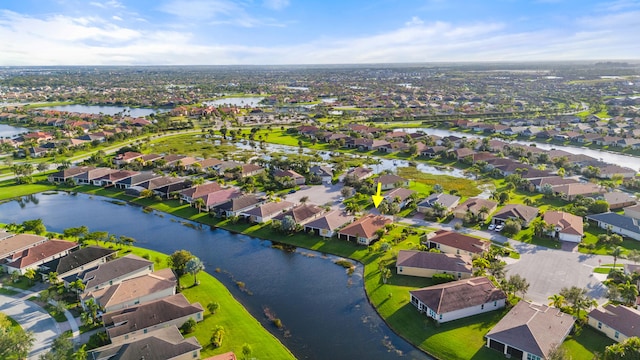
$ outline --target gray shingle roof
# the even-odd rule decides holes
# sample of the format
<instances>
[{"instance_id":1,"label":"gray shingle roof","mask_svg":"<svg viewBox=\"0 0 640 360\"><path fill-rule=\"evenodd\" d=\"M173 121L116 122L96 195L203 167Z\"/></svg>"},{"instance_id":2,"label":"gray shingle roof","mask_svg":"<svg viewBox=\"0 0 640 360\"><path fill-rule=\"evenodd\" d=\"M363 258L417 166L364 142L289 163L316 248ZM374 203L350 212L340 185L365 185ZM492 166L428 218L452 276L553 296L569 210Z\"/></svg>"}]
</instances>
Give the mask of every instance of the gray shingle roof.
<instances>
[{"instance_id":1,"label":"gray shingle roof","mask_svg":"<svg viewBox=\"0 0 640 360\"><path fill-rule=\"evenodd\" d=\"M488 278L484 277L477 277L468 279L450 282L410 291L411 294L437 313L441 314L480 305L499 300L506 299L506 294L501 290L496 288Z\"/></svg>"},{"instance_id":2,"label":"gray shingle roof","mask_svg":"<svg viewBox=\"0 0 640 360\"><path fill-rule=\"evenodd\" d=\"M587 219L601 222L627 230L633 232L640 234L640 227L638 224L638 220L625 216L615 213L609 212L607 213L595 214L587 216Z\"/></svg>"},{"instance_id":3,"label":"gray shingle roof","mask_svg":"<svg viewBox=\"0 0 640 360\"><path fill-rule=\"evenodd\" d=\"M597 308L591 311L588 316L605 324L619 332L627 337L636 337L640 336L640 312L637 310L623 306L606 305L604 308Z\"/></svg>"}]
</instances>

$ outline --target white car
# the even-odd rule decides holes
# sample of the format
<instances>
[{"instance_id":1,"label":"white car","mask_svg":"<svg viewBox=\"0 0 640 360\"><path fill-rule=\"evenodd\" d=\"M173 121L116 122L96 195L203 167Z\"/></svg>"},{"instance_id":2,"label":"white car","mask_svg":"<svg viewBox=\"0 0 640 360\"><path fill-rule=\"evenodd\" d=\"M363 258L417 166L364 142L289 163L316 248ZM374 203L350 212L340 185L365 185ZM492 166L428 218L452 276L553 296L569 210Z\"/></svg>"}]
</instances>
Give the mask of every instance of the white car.
<instances>
[{"instance_id":1,"label":"white car","mask_svg":"<svg viewBox=\"0 0 640 360\"><path fill-rule=\"evenodd\" d=\"M504 227L504 225L502 224L495 226L495 231L500 232Z\"/></svg>"},{"instance_id":2,"label":"white car","mask_svg":"<svg viewBox=\"0 0 640 360\"><path fill-rule=\"evenodd\" d=\"M496 227L496 225L495 224L491 224L488 226L488 230L491 231L495 229Z\"/></svg>"}]
</instances>

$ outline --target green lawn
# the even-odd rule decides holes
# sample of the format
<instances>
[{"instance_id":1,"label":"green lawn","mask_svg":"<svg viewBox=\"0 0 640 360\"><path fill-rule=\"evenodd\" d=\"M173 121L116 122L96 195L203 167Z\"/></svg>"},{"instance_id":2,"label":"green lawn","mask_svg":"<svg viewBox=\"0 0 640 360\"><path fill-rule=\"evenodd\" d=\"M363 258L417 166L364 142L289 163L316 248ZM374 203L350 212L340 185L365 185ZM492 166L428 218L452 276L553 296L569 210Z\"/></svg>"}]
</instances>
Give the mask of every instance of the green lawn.
<instances>
[{"instance_id":1,"label":"green lawn","mask_svg":"<svg viewBox=\"0 0 640 360\"><path fill-rule=\"evenodd\" d=\"M604 334L592 328L591 326L585 325L581 330L578 335L572 334L566 339L562 346L567 352L568 355L573 359L592 359L595 352L602 354L606 346L609 346L615 342L604 335Z\"/></svg>"},{"instance_id":2,"label":"green lawn","mask_svg":"<svg viewBox=\"0 0 640 360\"><path fill-rule=\"evenodd\" d=\"M46 183L46 175L37 175L33 177L35 183L29 184L16 185L14 180L6 180L0 182L0 200L4 200L23 196L56 189L56 186L51 184Z\"/></svg>"}]
</instances>

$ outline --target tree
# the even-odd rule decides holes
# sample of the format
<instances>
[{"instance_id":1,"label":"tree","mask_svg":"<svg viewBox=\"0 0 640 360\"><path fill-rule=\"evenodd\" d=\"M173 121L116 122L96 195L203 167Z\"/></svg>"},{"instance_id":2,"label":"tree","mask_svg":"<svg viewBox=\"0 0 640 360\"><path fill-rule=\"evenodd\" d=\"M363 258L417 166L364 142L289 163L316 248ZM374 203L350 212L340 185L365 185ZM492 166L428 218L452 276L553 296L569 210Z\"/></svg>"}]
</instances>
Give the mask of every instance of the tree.
<instances>
[{"instance_id":1,"label":"tree","mask_svg":"<svg viewBox=\"0 0 640 360\"><path fill-rule=\"evenodd\" d=\"M223 339L225 332L224 327L220 325L217 325L212 333L211 340L211 344L216 348L220 347L222 344Z\"/></svg>"},{"instance_id":2,"label":"tree","mask_svg":"<svg viewBox=\"0 0 640 360\"><path fill-rule=\"evenodd\" d=\"M562 288L559 294L563 296L568 304L571 306L572 310L576 317L580 318L580 311L584 309L584 311L594 306L594 300L587 295L587 289L583 288L580 288L576 286L572 286L571 288Z\"/></svg>"},{"instance_id":3,"label":"tree","mask_svg":"<svg viewBox=\"0 0 640 360\"><path fill-rule=\"evenodd\" d=\"M252 352L252 348L248 343L244 343L242 346L242 350L243 358L245 360L249 360L251 357L253 350Z\"/></svg>"},{"instance_id":4,"label":"tree","mask_svg":"<svg viewBox=\"0 0 640 360\"><path fill-rule=\"evenodd\" d=\"M220 308L220 304L217 302L212 302L207 305L207 307L208 311L212 314L215 314L219 309Z\"/></svg>"},{"instance_id":5,"label":"tree","mask_svg":"<svg viewBox=\"0 0 640 360\"><path fill-rule=\"evenodd\" d=\"M507 219L504 224L503 232L508 235L514 235L520 232L521 230L521 225L519 221L511 219Z\"/></svg>"},{"instance_id":6,"label":"tree","mask_svg":"<svg viewBox=\"0 0 640 360\"><path fill-rule=\"evenodd\" d=\"M624 250L622 247L618 246L616 246L610 253L614 260L613 266L614 270L616 267L617 259L623 254Z\"/></svg>"},{"instance_id":7,"label":"tree","mask_svg":"<svg viewBox=\"0 0 640 360\"><path fill-rule=\"evenodd\" d=\"M380 272L383 283L386 284L388 280L391 276L391 271L389 268L385 267L383 268L382 268Z\"/></svg>"},{"instance_id":8,"label":"tree","mask_svg":"<svg viewBox=\"0 0 640 360\"><path fill-rule=\"evenodd\" d=\"M603 360L637 360L640 356L640 338L636 337L631 337L620 343L614 344L606 347L604 353Z\"/></svg>"},{"instance_id":9,"label":"tree","mask_svg":"<svg viewBox=\"0 0 640 360\"><path fill-rule=\"evenodd\" d=\"M195 329L195 328L197 324L195 320L193 318L189 318L180 328L181 333L184 334L189 334L196 330Z\"/></svg>"},{"instance_id":10,"label":"tree","mask_svg":"<svg viewBox=\"0 0 640 360\"><path fill-rule=\"evenodd\" d=\"M521 293L521 297L524 297L530 285L525 278L522 277L518 274L509 277L508 281L507 279L508 288L512 290L517 294L519 292Z\"/></svg>"},{"instance_id":11,"label":"tree","mask_svg":"<svg viewBox=\"0 0 640 360\"><path fill-rule=\"evenodd\" d=\"M85 290L86 286L82 281L82 279L76 279L76 280L72 282L69 284L69 288L75 291L79 299L80 294Z\"/></svg>"},{"instance_id":12,"label":"tree","mask_svg":"<svg viewBox=\"0 0 640 360\"><path fill-rule=\"evenodd\" d=\"M194 257L189 251L185 250L178 250L171 254L167 260L168 264L176 273L178 277L182 276L185 272L185 268L186 264L190 259Z\"/></svg>"},{"instance_id":13,"label":"tree","mask_svg":"<svg viewBox=\"0 0 640 360\"><path fill-rule=\"evenodd\" d=\"M546 230L547 226L546 222L540 217L536 217L532 222L531 224L534 230L535 235L540 237L544 235L544 231Z\"/></svg>"},{"instance_id":14,"label":"tree","mask_svg":"<svg viewBox=\"0 0 640 360\"><path fill-rule=\"evenodd\" d=\"M32 332L27 332L21 329L11 327L10 325L4 325L0 324L0 359L12 359L10 358L21 359L26 358L33 345L35 338Z\"/></svg>"},{"instance_id":15,"label":"tree","mask_svg":"<svg viewBox=\"0 0 640 360\"><path fill-rule=\"evenodd\" d=\"M35 219L33 220L27 220L22 223L22 228L23 226L24 231L32 231L35 233L40 235L45 233L46 232L46 228L44 224L43 223L42 219Z\"/></svg>"},{"instance_id":16,"label":"tree","mask_svg":"<svg viewBox=\"0 0 640 360\"><path fill-rule=\"evenodd\" d=\"M32 268L28 268L30 269L27 269L24 275L29 281L30 284L33 284L35 278L37 274L36 270Z\"/></svg>"},{"instance_id":17,"label":"tree","mask_svg":"<svg viewBox=\"0 0 640 360\"><path fill-rule=\"evenodd\" d=\"M619 292L620 296L626 305L633 305L637 300L639 294L637 285L628 280L625 282L617 285Z\"/></svg>"},{"instance_id":18,"label":"tree","mask_svg":"<svg viewBox=\"0 0 640 360\"><path fill-rule=\"evenodd\" d=\"M194 285L197 285L197 273L204 270L205 268L204 264L202 262L198 257L194 256L192 256L192 258L187 261L184 268L185 272L191 273L193 275L194 279Z\"/></svg>"},{"instance_id":19,"label":"tree","mask_svg":"<svg viewBox=\"0 0 640 360\"><path fill-rule=\"evenodd\" d=\"M52 285L56 285L60 283L60 279L58 277L58 273L56 272L49 272L47 278L48 282L52 284Z\"/></svg>"},{"instance_id":20,"label":"tree","mask_svg":"<svg viewBox=\"0 0 640 360\"><path fill-rule=\"evenodd\" d=\"M565 297L559 294L555 294L547 298L552 301L548 304L556 308L561 309L562 309L563 306L565 302Z\"/></svg>"},{"instance_id":21,"label":"tree","mask_svg":"<svg viewBox=\"0 0 640 360\"><path fill-rule=\"evenodd\" d=\"M50 351L40 357L40 360L59 360L76 359L80 359L77 357L75 357L74 350L74 345L70 336L69 333L64 333L63 335L59 336L54 340ZM85 355L84 359L86 359L86 351Z\"/></svg>"},{"instance_id":22,"label":"tree","mask_svg":"<svg viewBox=\"0 0 640 360\"><path fill-rule=\"evenodd\" d=\"M92 297L84 302L84 307L85 311L81 315L81 319L84 323L88 325L92 325L97 322L99 306Z\"/></svg>"},{"instance_id":23,"label":"tree","mask_svg":"<svg viewBox=\"0 0 640 360\"><path fill-rule=\"evenodd\" d=\"M196 198L193 203L196 208L197 208L199 213L201 212L202 208L204 208L206 205L206 203L204 199L202 198Z\"/></svg>"},{"instance_id":24,"label":"tree","mask_svg":"<svg viewBox=\"0 0 640 360\"><path fill-rule=\"evenodd\" d=\"M571 358L568 354L566 350L557 344L554 344L554 345L551 349L547 355L546 359L549 360L571 360Z\"/></svg>"},{"instance_id":25,"label":"tree","mask_svg":"<svg viewBox=\"0 0 640 360\"><path fill-rule=\"evenodd\" d=\"M627 255L628 259L633 261L633 262L637 264L640 260L640 251L635 249L631 249Z\"/></svg>"}]
</instances>

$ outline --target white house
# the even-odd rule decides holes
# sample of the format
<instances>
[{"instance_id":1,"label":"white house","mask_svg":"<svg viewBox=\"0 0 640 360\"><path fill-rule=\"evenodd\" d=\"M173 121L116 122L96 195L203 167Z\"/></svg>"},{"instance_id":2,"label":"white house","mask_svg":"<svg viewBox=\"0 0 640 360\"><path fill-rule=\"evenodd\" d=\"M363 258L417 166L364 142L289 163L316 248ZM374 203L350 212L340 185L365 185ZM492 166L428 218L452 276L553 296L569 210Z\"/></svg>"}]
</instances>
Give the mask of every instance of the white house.
<instances>
[{"instance_id":1,"label":"white house","mask_svg":"<svg viewBox=\"0 0 640 360\"><path fill-rule=\"evenodd\" d=\"M583 227L583 221L581 217L561 211L547 211L543 216L544 222L550 225L554 225L554 230L551 236L558 237L559 240L580 243L584 234Z\"/></svg>"}]
</instances>

